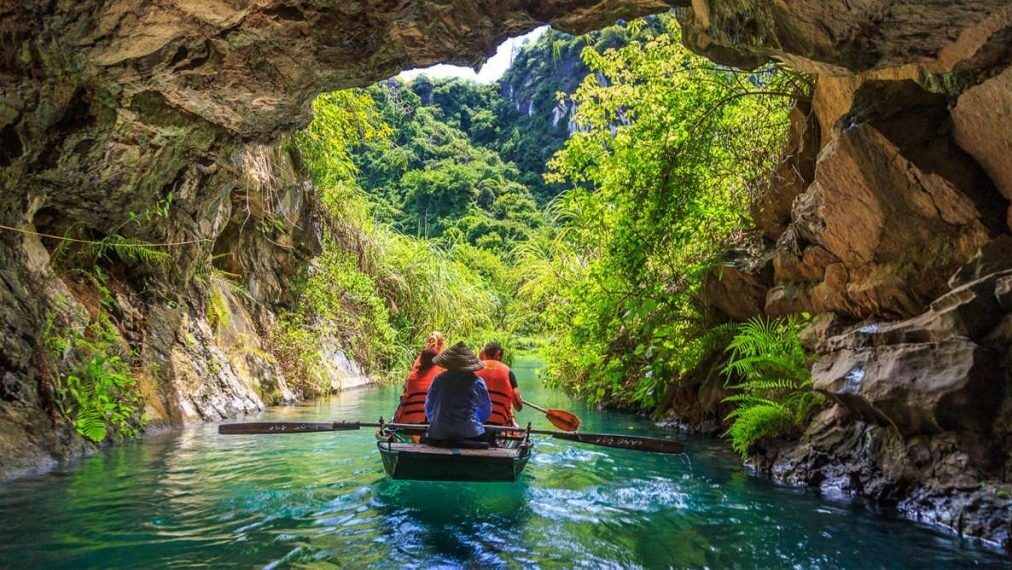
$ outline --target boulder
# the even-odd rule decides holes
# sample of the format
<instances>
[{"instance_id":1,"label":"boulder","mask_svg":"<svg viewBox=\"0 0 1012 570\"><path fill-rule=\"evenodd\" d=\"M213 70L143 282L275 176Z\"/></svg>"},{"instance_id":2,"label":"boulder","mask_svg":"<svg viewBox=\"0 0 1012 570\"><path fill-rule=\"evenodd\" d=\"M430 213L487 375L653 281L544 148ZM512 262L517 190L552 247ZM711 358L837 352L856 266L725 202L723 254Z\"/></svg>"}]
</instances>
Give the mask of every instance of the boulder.
<instances>
[{"instance_id":1,"label":"boulder","mask_svg":"<svg viewBox=\"0 0 1012 570\"><path fill-rule=\"evenodd\" d=\"M723 264L708 273L704 280L700 296L704 306L717 310L726 317L736 321L744 321L763 312L763 306L767 291L767 287L760 282L757 274L746 271L730 264Z\"/></svg>"},{"instance_id":2,"label":"boulder","mask_svg":"<svg viewBox=\"0 0 1012 570\"><path fill-rule=\"evenodd\" d=\"M1012 67L1008 67L1000 74L968 89L960 95L952 111L955 141L982 165L1007 200L1012 200L1012 163L1008 160L1012 153L1012 109Z\"/></svg>"},{"instance_id":3,"label":"boulder","mask_svg":"<svg viewBox=\"0 0 1012 570\"><path fill-rule=\"evenodd\" d=\"M908 435L958 430L984 431L989 430L1002 395L1004 377L1000 355L965 338L953 338L942 341L840 349L821 357L813 368L812 375L815 389L825 394L863 421L893 427L904 435Z\"/></svg>"}]
</instances>

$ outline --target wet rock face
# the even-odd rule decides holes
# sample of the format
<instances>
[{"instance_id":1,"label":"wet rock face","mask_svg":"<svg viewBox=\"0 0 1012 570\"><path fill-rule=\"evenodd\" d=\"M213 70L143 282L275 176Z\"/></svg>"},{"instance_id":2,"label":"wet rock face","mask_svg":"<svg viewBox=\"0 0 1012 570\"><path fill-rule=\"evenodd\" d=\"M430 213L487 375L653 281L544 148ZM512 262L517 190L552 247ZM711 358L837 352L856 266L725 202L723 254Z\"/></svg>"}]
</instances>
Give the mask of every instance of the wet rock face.
<instances>
[{"instance_id":1,"label":"wet rock face","mask_svg":"<svg viewBox=\"0 0 1012 570\"><path fill-rule=\"evenodd\" d=\"M866 323L828 334L815 346L820 356L812 371L814 388L828 397L830 404L797 441L769 442L751 461L756 468L785 483L816 486L830 492L860 494L897 504L906 517L946 526L964 534L981 538L1012 551L1012 369L1012 305L1008 304L1012 281L1011 237L1004 236L987 244L949 280L950 290L932 302L925 312L907 320Z\"/></svg>"},{"instance_id":2,"label":"wet rock face","mask_svg":"<svg viewBox=\"0 0 1012 570\"><path fill-rule=\"evenodd\" d=\"M916 0L844 2L816 0L796 0L789 2L767 2L756 0L692 0L692 10L680 15L688 46L709 58L733 65L748 66L775 58L807 71L839 75L912 63L922 64L936 71L965 71L992 68L996 61L1007 61L1010 53L1009 31L1012 26L1012 10L1004 0L980 0L969 2L925 2Z\"/></svg>"}]
</instances>

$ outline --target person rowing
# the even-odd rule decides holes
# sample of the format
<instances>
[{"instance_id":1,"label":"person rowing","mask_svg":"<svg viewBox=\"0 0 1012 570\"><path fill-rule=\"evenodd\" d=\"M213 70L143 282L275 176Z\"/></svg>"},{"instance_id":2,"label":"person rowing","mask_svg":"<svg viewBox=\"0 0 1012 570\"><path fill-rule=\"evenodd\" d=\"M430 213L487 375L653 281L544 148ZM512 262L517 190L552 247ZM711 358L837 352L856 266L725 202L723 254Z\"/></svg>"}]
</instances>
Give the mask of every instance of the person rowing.
<instances>
[{"instance_id":1,"label":"person rowing","mask_svg":"<svg viewBox=\"0 0 1012 570\"><path fill-rule=\"evenodd\" d=\"M475 374L484 381L488 390L492 404L492 411L488 423L494 425L512 426L516 425L513 410L522 411L524 404L515 375L509 367L502 361L504 353L502 346L496 342L488 342L482 350L480 358L483 362L483 368Z\"/></svg>"},{"instance_id":2,"label":"person rowing","mask_svg":"<svg viewBox=\"0 0 1012 570\"><path fill-rule=\"evenodd\" d=\"M433 363L446 369L432 381L425 403L425 415L430 424L422 441L433 446L482 448L495 444L494 432L487 432L484 427L492 412L492 403L485 382L474 373L483 369L484 365L464 343L460 342L433 358Z\"/></svg>"}]
</instances>

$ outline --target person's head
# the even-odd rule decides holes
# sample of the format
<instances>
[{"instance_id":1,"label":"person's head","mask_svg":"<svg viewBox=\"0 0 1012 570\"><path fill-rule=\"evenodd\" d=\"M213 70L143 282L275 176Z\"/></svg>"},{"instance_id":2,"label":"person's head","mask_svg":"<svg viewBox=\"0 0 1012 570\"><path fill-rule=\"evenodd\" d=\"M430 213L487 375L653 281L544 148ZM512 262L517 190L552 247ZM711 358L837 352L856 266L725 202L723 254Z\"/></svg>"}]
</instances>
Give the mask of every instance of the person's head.
<instances>
[{"instance_id":1,"label":"person's head","mask_svg":"<svg viewBox=\"0 0 1012 570\"><path fill-rule=\"evenodd\" d=\"M486 344L482 351L482 357L487 360L502 360L504 352L502 346L498 343L493 341Z\"/></svg>"},{"instance_id":2,"label":"person's head","mask_svg":"<svg viewBox=\"0 0 1012 570\"><path fill-rule=\"evenodd\" d=\"M426 337L426 347L435 349L437 353L442 352L445 344L445 338L443 334L437 331L433 331Z\"/></svg>"},{"instance_id":3,"label":"person's head","mask_svg":"<svg viewBox=\"0 0 1012 570\"><path fill-rule=\"evenodd\" d=\"M483 369L484 365L474 354L466 344L460 342L442 352L433 359L433 363L442 367L449 371L467 371L472 372Z\"/></svg>"},{"instance_id":4,"label":"person's head","mask_svg":"<svg viewBox=\"0 0 1012 570\"><path fill-rule=\"evenodd\" d=\"M433 359L439 354L435 348L429 347L425 347L420 354L419 358L420 362L420 369L424 370L429 368L429 367L433 366Z\"/></svg>"}]
</instances>

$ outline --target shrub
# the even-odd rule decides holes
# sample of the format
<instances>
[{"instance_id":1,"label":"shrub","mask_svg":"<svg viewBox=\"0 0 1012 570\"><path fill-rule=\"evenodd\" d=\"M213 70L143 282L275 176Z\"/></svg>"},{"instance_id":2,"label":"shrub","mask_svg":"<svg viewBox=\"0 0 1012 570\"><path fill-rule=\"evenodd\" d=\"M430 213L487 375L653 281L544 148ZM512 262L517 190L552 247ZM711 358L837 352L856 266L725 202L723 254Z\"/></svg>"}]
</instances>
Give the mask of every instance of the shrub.
<instances>
[{"instance_id":1,"label":"shrub","mask_svg":"<svg viewBox=\"0 0 1012 570\"><path fill-rule=\"evenodd\" d=\"M136 382L128 362L123 359L125 344L107 315L100 312L83 333L72 331L68 334L58 334L54 319L48 319L44 336L51 353L60 361L71 362L68 373L60 376L56 384L57 402L62 414L72 421L76 432L94 442L105 441L111 434L118 438L127 438L136 435L145 420L141 413L142 399L135 390Z\"/></svg>"}]
</instances>

